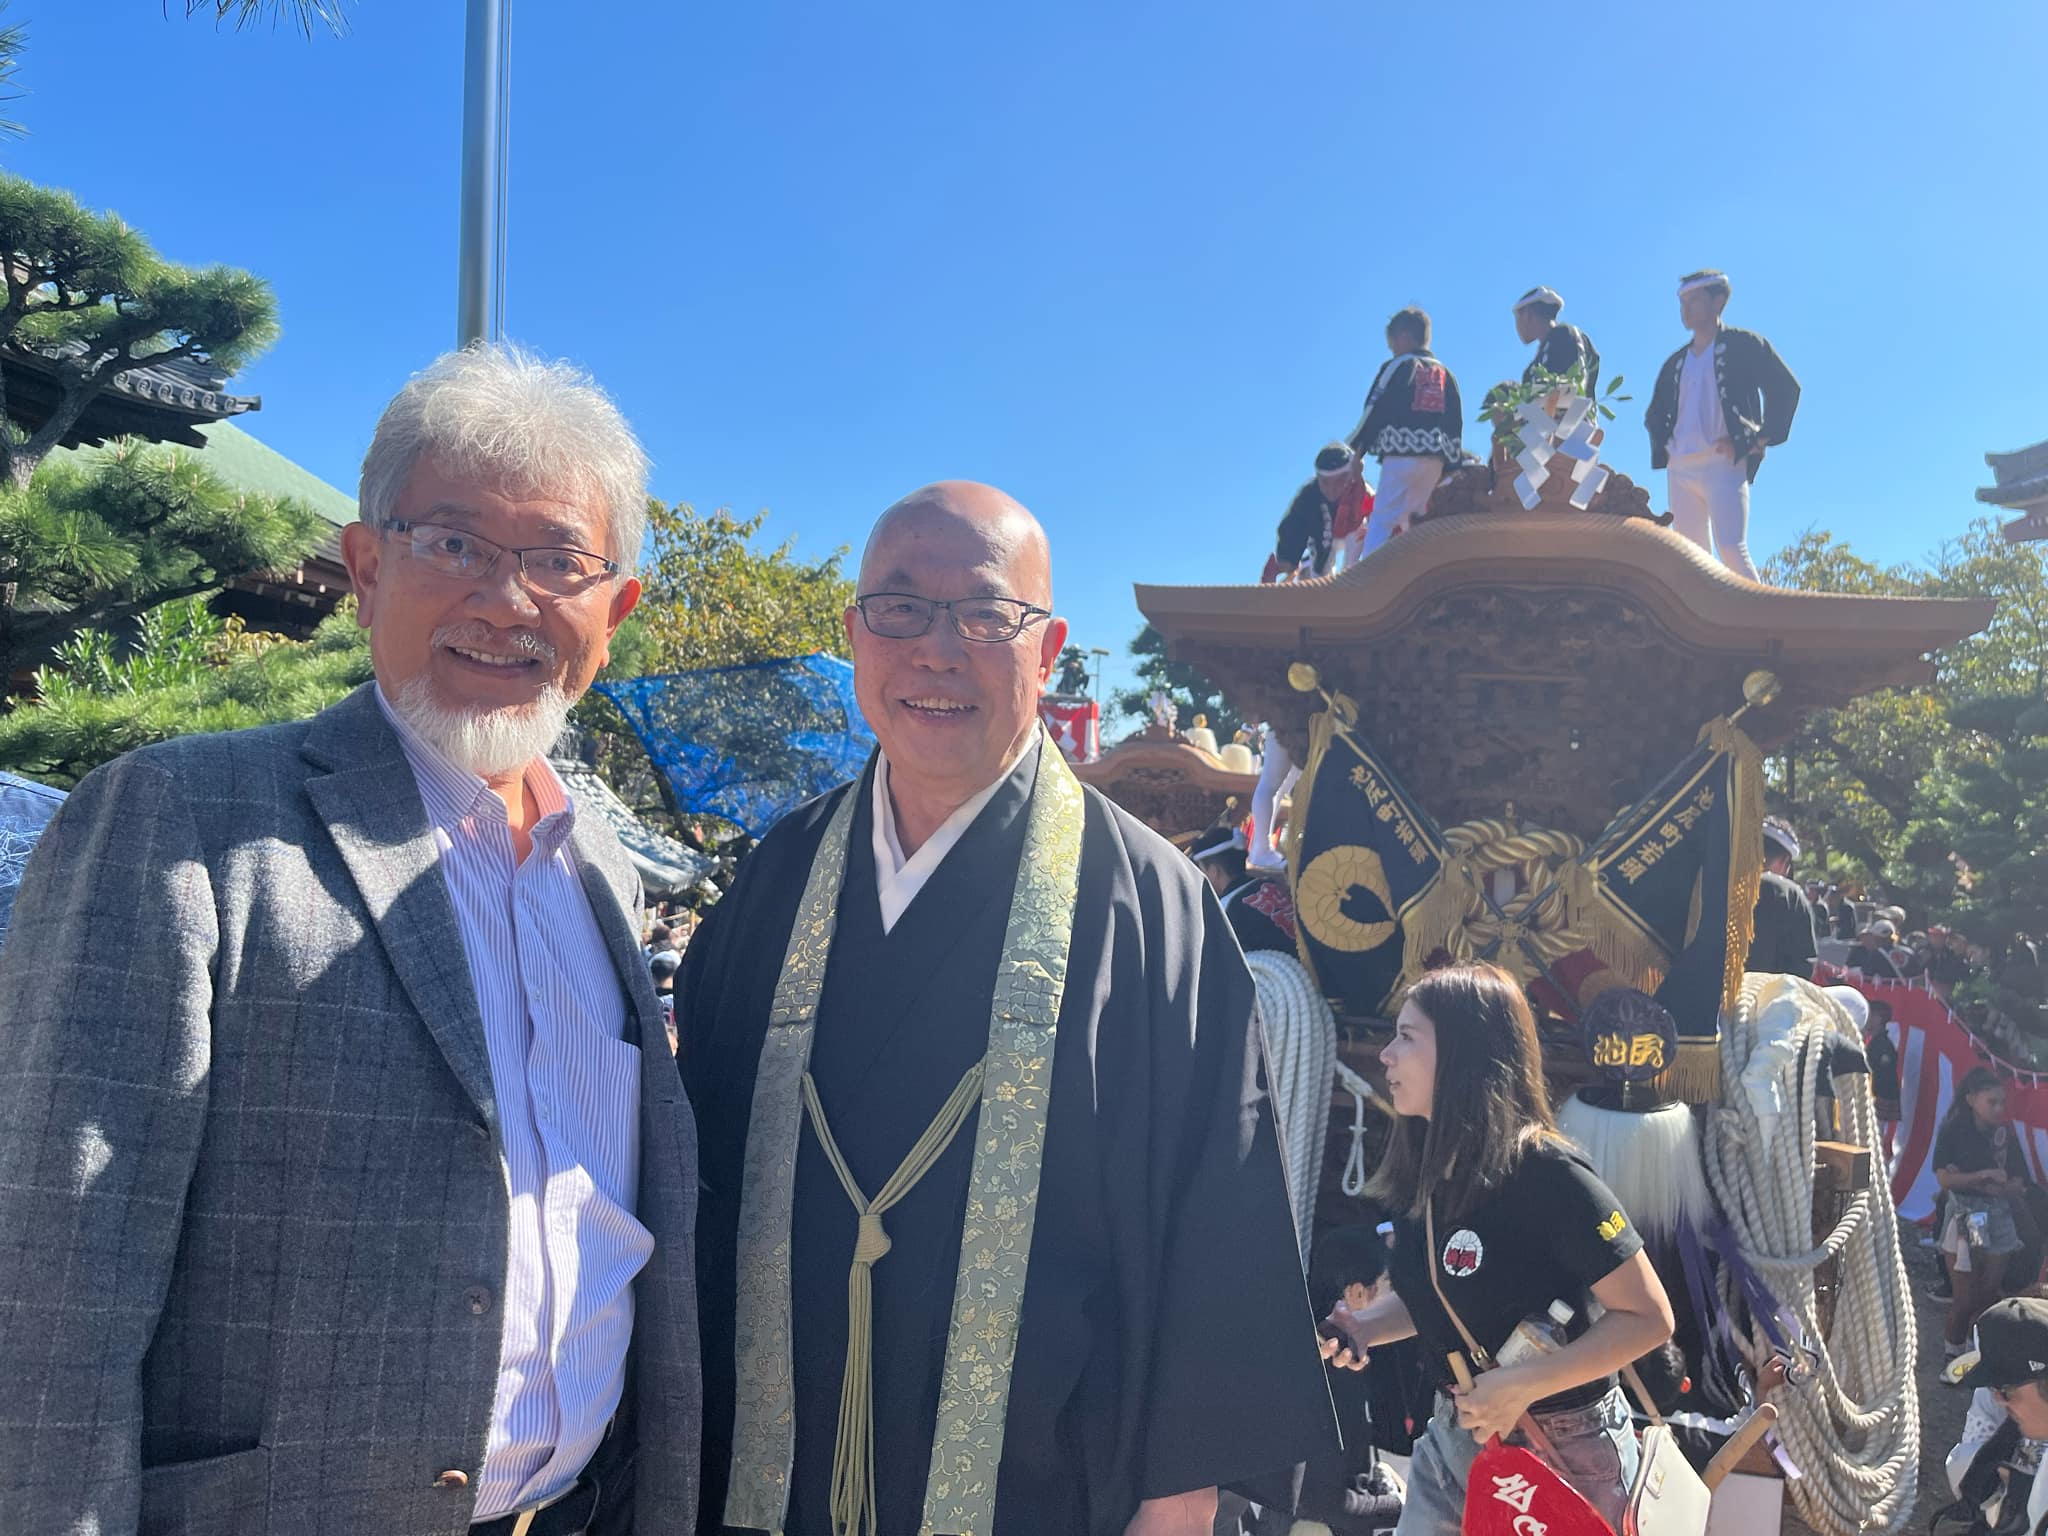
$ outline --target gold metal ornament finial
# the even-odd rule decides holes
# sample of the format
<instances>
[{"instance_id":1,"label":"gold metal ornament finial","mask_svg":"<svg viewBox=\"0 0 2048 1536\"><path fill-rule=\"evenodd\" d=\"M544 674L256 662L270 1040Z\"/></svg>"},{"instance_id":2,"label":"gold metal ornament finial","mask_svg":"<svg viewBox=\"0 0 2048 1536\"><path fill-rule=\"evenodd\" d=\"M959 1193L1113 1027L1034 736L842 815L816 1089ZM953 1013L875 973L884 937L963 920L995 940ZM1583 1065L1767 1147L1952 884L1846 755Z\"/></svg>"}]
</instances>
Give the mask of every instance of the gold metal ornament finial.
<instances>
[{"instance_id":1,"label":"gold metal ornament finial","mask_svg":"<svg viewBox=\"0 0 2048 1536\"><path fill-rule=\"evenodd\" d=\"M1316 691L1320 687L1318 670L1311 664L1298 661L1289 665L1287 675L1290 686L1297 691L1305 693Z\"/></svg>"},{"instance_id":2,"label":"gold metal ornament finial","mask_svg":"<svg viewBox=\"0 0 2048 1536\"><path fill-rule=\"evenodd\" d=\"M1759 707L1766 706L1775 700L1781 691L1780 679L1769 670L1759 669L1749 673L1743 680L1743 693L1748 705Z\"/></svg>"}]
</instances>

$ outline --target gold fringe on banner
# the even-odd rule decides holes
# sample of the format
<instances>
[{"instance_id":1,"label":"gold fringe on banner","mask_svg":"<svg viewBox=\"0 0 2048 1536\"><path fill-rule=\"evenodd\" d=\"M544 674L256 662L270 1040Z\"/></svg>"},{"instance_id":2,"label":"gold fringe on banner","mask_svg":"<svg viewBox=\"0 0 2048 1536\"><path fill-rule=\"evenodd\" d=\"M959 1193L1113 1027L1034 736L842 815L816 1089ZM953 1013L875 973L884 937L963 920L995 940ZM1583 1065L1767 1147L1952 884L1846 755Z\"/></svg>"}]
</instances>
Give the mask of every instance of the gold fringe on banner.
<instances>
[{"instance_id":1,"label":"gold fringe on banner","mask_svg":"<svg viewBox=\"0 0 2048 1536\"><path fill-rule=\"evenodd\" d=\"M1680 1041L1674 1066L1656 1079L1654 1087L1663 1095L1691 1104L1711 1103L1720 1097L1722 1086L1720 1047L1718 1041Z\"/></svg>"},{"instance_id":2,"label":"gold fringe on banner","mask_svg":"<svg viewBox=\"0 0 2048 1536\"><path fill-rule=\"evenodd\" d=\"M1422 976L1432 954L1441 949L1460 959L1453 935L1459 932L1473 897L1469 867L1448 848L1437 874L1412 903L1402 917L1403 958L1402 983L1404 987Z\"/></svg>"},{"instance_id":3,"label":"gold fringe on banner","mask_svg":"<svg viewBox=\"0 0 2048 1536\"><path fill-rule=\"evenodd\" d=\"M1299 880L1303 870L1301 843L1308 823L1312 789L1332 740L1334 709L1327 708L1315 715L1311 721L1308 753L1292 794L1288 822L1281 841L1281 852L1286 868L1290 901L1300 910ZM1296 922L1297 956L1320 994L1329 996L1318 975L1310 945L1307 924Z\"/></svg>"},{"instance_id":4,"label":"gold fringe on banner","mask_svg":"<svg viewBox=\"0 0 2048 1536\"><path fill-rule=\"evenodd\" d=\"M1587 894L1580 921L1591 930L1590 948L1602 964L1628 978L1631 985L1653 995L1661 985L1671 960L1668 950L1607 896L1603 885L1591 879L1589 871Z\"/></svg>"},{"instance_id":5,"label":"gold fringe on banner","mask_svg":"<svg viewBox=\"0 0 2048 1536\"><path fill-rule=\"evenodd\" d=\"M1722 1005L1723 1013L1734 1010L1741 996L1747 956L1754 936L1755 912L1760 893L1763 868L1762 825L1764 810L1764 777L1762 753L1733 720L1720 716L1703 727L1700 740L1710 741L1716 750L1731 753L1733 764L1730 815L1730 886L1727 911L1727 946ZM1717 1063L1708 1097L1718 1096L1719 1076Z\"/></svg>"}]
</instances>

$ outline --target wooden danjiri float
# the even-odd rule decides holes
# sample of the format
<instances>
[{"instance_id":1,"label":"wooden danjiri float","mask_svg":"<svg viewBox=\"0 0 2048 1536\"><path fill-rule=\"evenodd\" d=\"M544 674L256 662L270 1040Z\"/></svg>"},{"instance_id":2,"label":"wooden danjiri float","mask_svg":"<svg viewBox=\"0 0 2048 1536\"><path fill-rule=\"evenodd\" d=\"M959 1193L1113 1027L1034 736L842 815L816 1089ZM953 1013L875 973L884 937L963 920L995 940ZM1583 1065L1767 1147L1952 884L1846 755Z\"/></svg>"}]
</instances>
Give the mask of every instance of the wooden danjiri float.
<instances>
[{"instance_id":1,"label":"wooden danjiri float","mask_svg":"<svg viewBox=\"0 0 2048 1536\"><path fill-rule=\"evenodd\" d=\"M1757 1452L1749 1524L1774 1524L1784 1488L1816 1531L1898 1531L1914 1503L1919 1451L1912 1307L1881 1169L1858 1018L1806 979L1745 975L1761 869L1766 753L1813 711L1933 675L1928 653L1959 642L1989 621L1990 601L1867 597L1780 590L1738 577L1649 515L1647 494L1619 474L1511 478L1500 473L1472 465L1444 480L1425 519L1340 576L1269 585L1136 587L1137 603L1177 660L1195 665L1302 768L1284 835L1305 996L1330 1010L1289 1003L1269 964L1256 965L1279 1080L1318 1031L1340 1036L1341 1077L1376 1080L1375 1055L1403 985L1450 958L1492 960L1526 982L1543 1026L1547 1064L1571 1129L1638 1220L1693 1345L1694 1374L1731 1414L1767 1396L1777 1405L1776 1458ZM1340 1089L1331 1115L1298 1114L1290 1154L1297 1180L1323 1180L1313 1220L1355 1220L1360 1170L1371 1162L1371 1119ZM1764 1371L1773 1355L1788 1360L1789 1382Z\"/></svg>"}]
</instances>

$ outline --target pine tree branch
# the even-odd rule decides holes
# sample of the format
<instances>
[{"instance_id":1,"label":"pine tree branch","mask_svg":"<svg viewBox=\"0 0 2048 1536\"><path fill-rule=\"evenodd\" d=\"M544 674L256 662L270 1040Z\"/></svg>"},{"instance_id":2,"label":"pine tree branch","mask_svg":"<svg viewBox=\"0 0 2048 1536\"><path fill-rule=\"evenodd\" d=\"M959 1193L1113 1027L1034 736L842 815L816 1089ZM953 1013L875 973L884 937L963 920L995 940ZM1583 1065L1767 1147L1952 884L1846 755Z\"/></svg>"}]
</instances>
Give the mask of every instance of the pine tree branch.
<instances>
[{"instance_id":1,"label":"pine tree branch","mask_svg":"<svg viewBox=\"0 0 2048 1536\"><path fill-rule=\"evenodd\" d=\"M27 477L62 441L93 402L122 374L192 355L201 349L190 340L158 353L137 357L131 349L156 331L150 330L124 339L110 357L68 372L71 376L48 420L21 446L8 455L8 473L17 485L25 485Z\"/></svg>"},{"instance_id":2,"label":"pine tree branch","mask_svg":"<svg viewBox=\"0 0 2048 1536\"><path fill-rule=\"evenodd\" d=\"M222 579L217 573L206 579L152 590L144 596L119 602L110 595L57 612L18 614L10 637L17 651L41 648L53 642L53 638L88 628L102 628L143 614L167 603L213 591L222 585Z\"/></svg>"}]
</instances>

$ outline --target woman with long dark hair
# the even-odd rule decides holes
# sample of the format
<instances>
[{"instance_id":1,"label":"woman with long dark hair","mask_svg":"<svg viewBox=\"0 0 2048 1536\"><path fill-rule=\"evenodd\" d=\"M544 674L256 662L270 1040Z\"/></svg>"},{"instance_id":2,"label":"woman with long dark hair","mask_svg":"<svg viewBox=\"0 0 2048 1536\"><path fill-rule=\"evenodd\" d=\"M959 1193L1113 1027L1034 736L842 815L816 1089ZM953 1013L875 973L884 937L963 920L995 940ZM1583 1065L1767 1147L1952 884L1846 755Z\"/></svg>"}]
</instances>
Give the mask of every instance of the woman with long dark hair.
<instances>
[{"instance_id":1,"label":"woman with long dark hair","mask_svg":"<svg viewBox=\"0 0 2048 1536\"><path fill-rule=\"evenodd\" d=\"M2024 1159L2006 1121L2006 1083L1993 1069L1979 1065L1965 1074L1936 1133L1931 1157L1946 1208L1940 1245L1952 1279L1952 1295L1945 1330L1945 1354L1951 1359L1964 1352L1979 1313L2004 1296L2008 1258L2025 1247L2033 1225L2025 1206L2029 1184Z\"/></svg>"},{"instance_id":2,"label":"woman with long dark hair","mask_svg":"<svg viewBox=\"0 0 2048 1536\"><path fill-rule=\"evenodd\" d=\"M1481 1444L1534 1423L1530 1442L1619 1530L1637 1463L1637 1445L1614 1372L1672 1335L1671 1306L1635 1232L1608 1188L1556 1129L1544 1084L1537 1035L1526 999L1512 976L1488 965L1433 971L1410 988L1381 1059L1398 1124L1369 1193L1396 1213L1391 1292L1356 1313L1338 1308L1324 1354L1338 1365L1361 1368L1369 1349L1417 1334L1442 1373L1435 1414L1415 1447L1408 1498L1396 1536L1453 1536L1461 1527L1466 1476ZM1573 1311L1563 1347L1532 1351L1480 1374L1470 1390L1454 1387L1447 1356L1470 1351L1445 1302L1491 1359L1527 1319L1542 1323L1555 1301ZM1588 1293L1604 1312L1588 1326Z\"/></svg>"}]
</instances>

